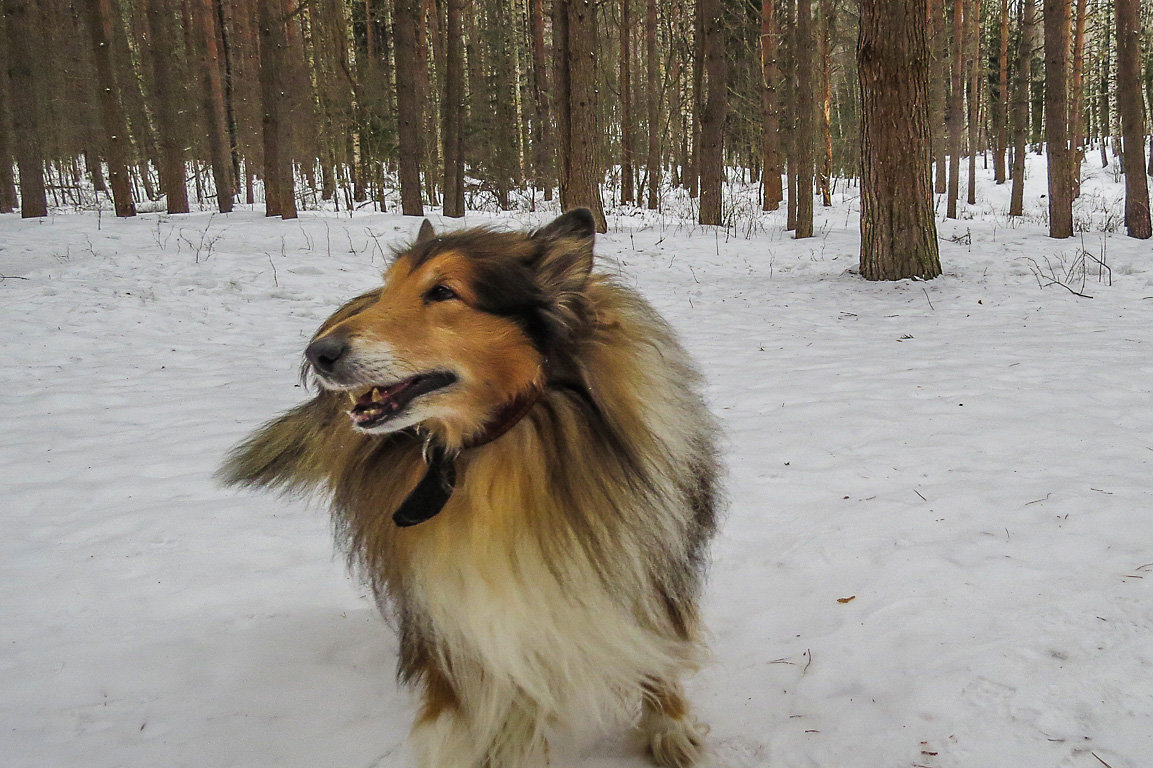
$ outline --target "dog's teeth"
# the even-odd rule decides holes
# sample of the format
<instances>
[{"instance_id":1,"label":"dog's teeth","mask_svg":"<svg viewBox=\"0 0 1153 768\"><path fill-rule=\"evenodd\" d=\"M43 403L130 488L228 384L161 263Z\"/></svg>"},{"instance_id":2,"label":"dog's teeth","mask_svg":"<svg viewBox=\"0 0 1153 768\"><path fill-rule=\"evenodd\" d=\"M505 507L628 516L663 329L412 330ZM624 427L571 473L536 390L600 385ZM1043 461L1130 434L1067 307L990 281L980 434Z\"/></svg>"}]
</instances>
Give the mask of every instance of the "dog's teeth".
<instances>
[{"instance_id":1,"label":"dog's teeth","mask_svg":"<svg viewBox=\"0 0 1153 768\"><path fill-rule=\"evenodd\" d=\"M371 397L372 401L378 403L383 401L384 397L378 388L374 387L371 392Z\"/></svg>"}]
</instances>

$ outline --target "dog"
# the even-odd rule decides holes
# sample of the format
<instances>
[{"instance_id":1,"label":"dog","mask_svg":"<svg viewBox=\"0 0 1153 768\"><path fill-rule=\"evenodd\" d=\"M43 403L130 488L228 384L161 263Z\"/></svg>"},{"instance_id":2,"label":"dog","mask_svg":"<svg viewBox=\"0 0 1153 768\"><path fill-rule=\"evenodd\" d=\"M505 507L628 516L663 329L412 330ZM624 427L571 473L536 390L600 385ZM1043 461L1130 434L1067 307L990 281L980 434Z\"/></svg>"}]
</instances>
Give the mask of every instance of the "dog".
<instances>
[{"instance_id":1,"label":"dog","mask_svg":"<svg viewBox=\"0 0 1153 768\"><path fill-rule=\"evenodd\" d=\"M701 397L702 377L666 322L633 290L594 270L594 221L589 211L577 208L532 233L476 228L438 235L426 219L414 244L397 252L380 287L348 301L323 323L306 349L302 373L319 384L318 396L264 425L231 451L220 473L225 483L295 492L320 492L330 500L338 540L399 632L398 680L419 690L420 706L409 740L421 768L527 768L547 763L549 736L568 723L608 723L632 715L651 758L661 767L685 768L700 761L707 729L690 711L681 679L699 666L705 646L699 609L708 542L716 531L719 493L716 426Z\"/></svg>"}]
</instances>

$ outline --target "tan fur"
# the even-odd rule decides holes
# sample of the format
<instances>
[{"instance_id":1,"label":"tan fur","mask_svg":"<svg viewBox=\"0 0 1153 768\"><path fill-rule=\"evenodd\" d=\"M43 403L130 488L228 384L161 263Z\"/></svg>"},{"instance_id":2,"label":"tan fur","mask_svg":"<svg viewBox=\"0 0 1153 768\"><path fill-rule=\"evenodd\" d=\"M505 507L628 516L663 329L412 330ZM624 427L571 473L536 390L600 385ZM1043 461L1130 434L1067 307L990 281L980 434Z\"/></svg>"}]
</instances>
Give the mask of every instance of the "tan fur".
<instances>
[{"instance_id":1,"label":"tan fur","mask_svg":"<svg viewBox=\"0 0 1153 768\"><path fill-rule=\"evenodd\" d=\"M401 639L400 677L422 689L422 706L412 734L419 764L431 768L521 768L544 764L548 732L571 722L611 722L644 701L641 726L654 759L661 765L684 768L699 759L707 730L692 717L679 680L696 667L704 651L698 609L705 546L715 527L714 427L699 395L700 377L666 325L639 296L604 276L591 275L591 236L571 237L565 217L536 235L471 231L420 242L392 264L382 289L351 301L322 326L317 338L336 332L353 338L351 371L452 367L460 384L421 398L419 431L360 434L339 418L343 394L331 390L266 426L234 451L223 473L228 482L326 491L331 497L339 538L385 608L397 618ZM398 528L390 517L424 473L424 441L432 438L456 451L457 488L439 514L411 528ZM529 318L483 307L505 288L485 285L488 253L495 259L524 259L543 298ZM500 407L527 390L540 390L539 400L506 434L488 444L465 448ZM450 286L460 301L431 303L421 298L436 283ZM340 387L372 386L350 374Z\"/></svg>"}]
</instances>

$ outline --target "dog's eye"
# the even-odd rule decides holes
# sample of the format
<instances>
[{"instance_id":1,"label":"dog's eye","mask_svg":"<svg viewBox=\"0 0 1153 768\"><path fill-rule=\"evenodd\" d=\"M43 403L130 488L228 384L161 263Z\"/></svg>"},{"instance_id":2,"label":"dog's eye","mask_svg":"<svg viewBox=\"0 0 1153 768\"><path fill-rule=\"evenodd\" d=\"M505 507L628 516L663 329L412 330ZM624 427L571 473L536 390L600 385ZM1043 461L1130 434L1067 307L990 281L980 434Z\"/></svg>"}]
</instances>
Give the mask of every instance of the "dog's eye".
<instances>
[{"instance_id":1,"label":"dog's eye","mask_svg":"<svg viewBox=\"0 0 1153 768\"><path fill-rule=\"evenodd\" d=\"M426 302L440 302L452 300L458 298L457 294L451 289L444 285L437 285L426 293L424 298Z\"/></svg>"}]
</instances>

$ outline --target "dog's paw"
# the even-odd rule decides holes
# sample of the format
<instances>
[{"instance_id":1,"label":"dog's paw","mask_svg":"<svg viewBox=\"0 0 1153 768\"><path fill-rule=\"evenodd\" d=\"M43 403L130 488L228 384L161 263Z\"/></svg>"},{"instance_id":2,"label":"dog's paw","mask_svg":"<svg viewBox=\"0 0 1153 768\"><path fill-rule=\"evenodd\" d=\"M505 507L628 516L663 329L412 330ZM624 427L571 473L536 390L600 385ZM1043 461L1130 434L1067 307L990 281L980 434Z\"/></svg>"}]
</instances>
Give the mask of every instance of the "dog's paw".
<instances>
[{"instance_id":1,"label":"dog's paw","mask_svg":"<svg viewBox=\"0 0 1153 768\"><path fill-rule=\"evenodd\" d=\"M699 763L704 751L705 738L710 728L697 720L691 714L676 719L663 715L654 715L647 718L644 727L650 753L655 763L664 768L689 768Z\"/></svg>"}]
</instances>

